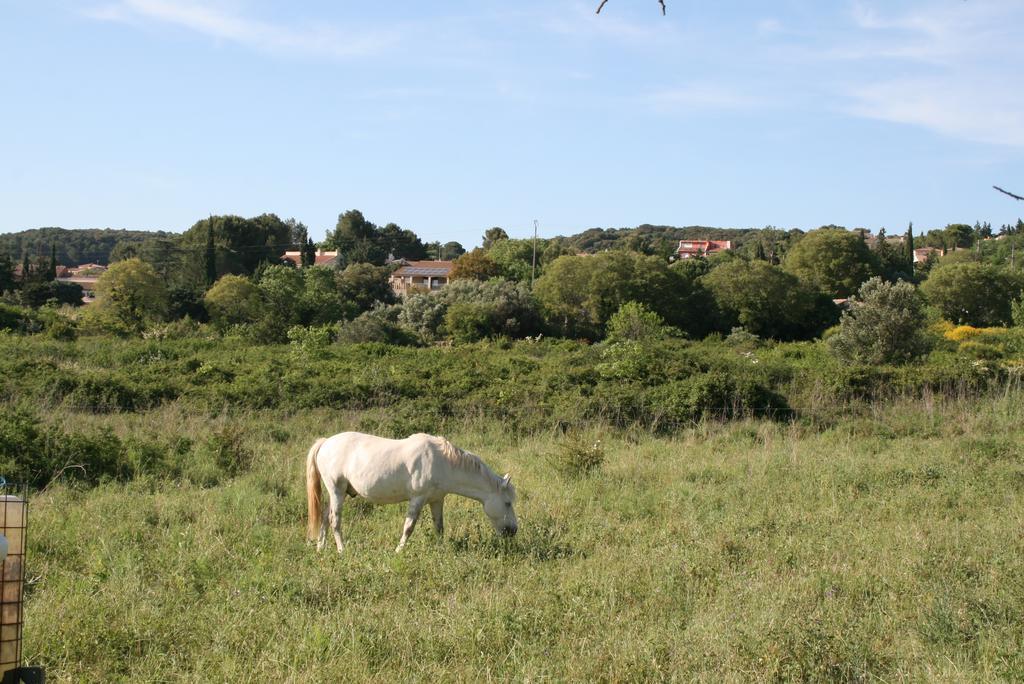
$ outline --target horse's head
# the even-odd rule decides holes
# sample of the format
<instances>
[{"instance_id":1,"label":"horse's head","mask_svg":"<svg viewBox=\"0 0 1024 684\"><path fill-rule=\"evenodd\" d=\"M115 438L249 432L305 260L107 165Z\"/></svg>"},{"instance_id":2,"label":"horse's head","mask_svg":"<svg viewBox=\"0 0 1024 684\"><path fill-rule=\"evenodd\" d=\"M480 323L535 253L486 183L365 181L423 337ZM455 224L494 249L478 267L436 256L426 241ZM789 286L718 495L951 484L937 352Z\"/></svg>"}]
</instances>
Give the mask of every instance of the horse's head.
<instances>
[{"instance_id":1,"label":"horse's head","mask_svg":"<svg viewBox=\"0 0 1024 684\"><path fill-rule=\"evenodd\" d=\"M512 536L516 534L518 527L514 506L516 495L515 489L510 480L510 475L506 474L502 479L494 493L485 499L483 503L485 513L498 533L507 536Z\"/></svg>"}]
</instances>

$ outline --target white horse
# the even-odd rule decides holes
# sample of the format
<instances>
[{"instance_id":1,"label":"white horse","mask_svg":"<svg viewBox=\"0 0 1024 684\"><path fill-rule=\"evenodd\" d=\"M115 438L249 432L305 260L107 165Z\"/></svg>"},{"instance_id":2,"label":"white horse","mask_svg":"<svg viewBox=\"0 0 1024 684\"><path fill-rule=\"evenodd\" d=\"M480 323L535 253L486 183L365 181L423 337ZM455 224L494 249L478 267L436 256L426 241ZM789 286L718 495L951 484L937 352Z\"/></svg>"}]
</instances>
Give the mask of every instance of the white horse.
<instances>
[{"instance_id":1,"label":"white horse","mask_svg":"<svg viewBox=\"0 0 1024 684\"><path fill-rule=\"evenodd\" d=\"M306 476L310 539L317 539L317 550L323 549L329 520L339 554L343 551L340 516L345 495L362 497L373 503L386 504L410 501L401 538L396 551L401 551L413 531L422 507L429 502L437 535L443 535L443 505L445 496L451 492L482 502L485 512L497 533L509 536L516 534L518 527L513 505L517 495L508 475L499 477L477 456L456 447L442 437L418 433L402 440L394 440L353 432L348 432L316 440L308 454ZM327 490L329 502L324 506L321 497L321 479Z\"/></svg>"}]
</instances>

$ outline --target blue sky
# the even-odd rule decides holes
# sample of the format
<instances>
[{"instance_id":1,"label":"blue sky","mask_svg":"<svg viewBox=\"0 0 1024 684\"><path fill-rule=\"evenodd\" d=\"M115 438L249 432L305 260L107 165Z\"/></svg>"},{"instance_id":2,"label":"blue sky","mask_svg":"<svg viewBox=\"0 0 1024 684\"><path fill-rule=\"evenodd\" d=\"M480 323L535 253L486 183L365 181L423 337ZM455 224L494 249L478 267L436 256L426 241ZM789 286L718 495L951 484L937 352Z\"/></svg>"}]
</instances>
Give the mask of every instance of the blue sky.
<instances>
[{"instance_id":1,"label":"blue sky","mask_svg":"<svg viewBox=\"0 0 1024 684\"><path fill-rule=\"evenodd\" d=\"M663 18L655 0L610 0L599 17L591 0L418 1L360 2L236 0L0 0L0 233L42 226L183 230L208 214L272 212L303 221L320 238L345 209L357 208L378 224L393 221L425 238L478 244L485 228L499 224L515 236L529 235L535 218L544 236L643 223L810 229L828 223L903 232L909 220L920 230L956 222L1014 223L1024 206L990 189L995 184L1024 193L1024 2L1013 0L671 0Z\"/></svg>"}]
</instances>

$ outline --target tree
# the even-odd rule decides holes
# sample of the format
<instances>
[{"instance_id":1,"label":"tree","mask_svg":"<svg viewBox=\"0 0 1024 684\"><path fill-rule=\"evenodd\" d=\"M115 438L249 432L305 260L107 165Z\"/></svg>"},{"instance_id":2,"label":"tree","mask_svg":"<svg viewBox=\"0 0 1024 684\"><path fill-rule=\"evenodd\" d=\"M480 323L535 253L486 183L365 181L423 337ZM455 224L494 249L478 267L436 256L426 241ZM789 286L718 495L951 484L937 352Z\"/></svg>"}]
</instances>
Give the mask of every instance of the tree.
<instances>
[{"instance_id":1,"label":"tree","mask_svg":"<svg viewBox=\"0 0 1024 684\"><path fill-rule=\"evenodd\" d=\"M302 245L300 258L300 262L303 268L314 266L316 259L316 248L311 238L307 237L306 242Z\"/></svg>"},{"instance_id":2,"label":"tree","mask_svg":"<svg viewBox=\"0 0 1024 684\"><path fill-rule=\"evenodd\" d=\"M541 331L541 321L536 301L530 293L527 285L499 279L484 281L468 280L455 281L437 293L422 293L406 298L400 318L425 341L432 341L443 333L458 342L468 342L495 336L520 337L537 334Z\"/></svg>"},{"instance_id":3,"label":"tree","mask_svg":"<svg viewBox=\"0 0 1024 684\"><path fill-rule=\"evenodd\" d=\"M289 218L283 222L289 229L289 247L293 249L297 248L301 250L306 244L309 238L308 229L304 223L300 222L293 218Z\"/></svg>"},{"instance_id":4,"label":"tree","mask_svg":"<svg viewBox=\"0 0 1024 684\"><path fill-rule=\"evenodd\" d=\"M303 325L323 325L355 317L358 312L356 304L344 300L338 286L337 282L341 275L332 268L320 266L311 266L300 270L303 281L302 295L297 307L299 311L300 320Z\"/></svg>"},{"instance_id":5,"label":"tree","mask_svg":"<svg viewBox=\"0 0 1024 684\"><path fill-rule=\"evenodd\" d=\"M850 303L850 310L842 315L839 330L827 341L830 348L839 358L867 364L896 363L908 361L927 351L927 343L922 331L925 321L922 300L915 287L909 282L888 283L875 276L863 284Z\"/></svg>"},{"instance_id":6,"label":"tree","mask_svg":"<svg viewBox=\"0 0 1024 684\"><path fill-rule=\"evenodd\" d=\"M700 308L703 304L699 283L687 281L683 274L669 268L665 260L626 251L609 251L590 256L561 256L548 266L543 276L536 281L534 291L550 324L566 336L596 339L604 336L606 322L624 303L632 301L642 304L663 317L666 323L689 331L704 324L710 311Z\"/></svg>"},{"instance_id":7,"label":"tree","mask_svg":"<svg viewBox=\"0 0 1024 684\"><path fill-rule=\"evenodd\" d=\"M403 229L395 223L389 223L380 230L377 238L383 251L397 259L420 260L426 259L428 255L427 250L419 238L413 231Z\"/></svg>"},{"instance_id":8,"label":"tree","mask_svg":"<svg viewBox=\"0 0 1024 684\"><path fill-rule=\"evenodd\" d=\"M196 261L201 261L200 255L208 248L208 235L212 229L217 259L216 263L218 276L226 273L250 275L263 263L277 263L281 255L290 243L290 227L275 214L263 214L249 219L234 215L222 216L212 216L195 223L182 237L182 245Z\"/></svg>"},{"instance_id":9,"label":"tree","mask_svg":"<svg viewBox=\"0 0 1024 684\"><path fill-rule=\"evenodd\" d=\"M904 266L907 272L913 276L915 259L915 251L913 231L913 225L910 221L907 231L903 247L904 247Z\"/></svg>"},{"instance_id":10,"label":"tree","mask_svg":"<svg viewBox=\"0 0 1024 684\"><path fill-rule=\"evenodd\" d=\"M734 259L713 269L701 279L701 283L711 292L720 315L719 328L726 331L739 326L760 337L786 340L814 338L839 317L836 308L828 297L790 273L764 262ZM854 240L860 241L851 233Z\"/></svg>"},{"instance_id":11,"label":"tree","mask_svg":"<svg viewBox=\"0 0 1024 684\"><path fill-rule=\"evenodd\" d=\"M483 236L482 249L487 250L497 242L501 240L505 240L509 239L507 232L503 229L499 227L493 227L487 230L486 230Z\"/></svg>"},{"instance_id":12,"label":"tree","mask_svg":"<svg viewBox=\"0 0 1024 684\"><path fill-rule=\"evenodd\" d=\"M466 279L484 281L502 274L502 268L491 259L483 249L477 248L470 252L462 255L455 262L450 275L451 280Z\"/></svg>"},{"instance_id":13,"label":"tree","mask_svg":"<svg viewBox=\"0 0 1024 684\"><path fill-rule=\"evenodd\" d=\"M55 281L36 280L25 283L18 293L18 300L22 305L37 308L51 303L64 304L77 307L82 305L83 290L79 284Z\"/></svg>"},{"instance_id":14,"label":"tree","mask_svg":"<svg viewBox=\"0 0 1024 684\"><path fill-rule=\"evenodd\" d=\"M0 253L0 294L14 289L15 285L14 270L14 265L8 253Z\"/></svg>"},{"instance_id":15,"label":"tree","mask_svg":"<svg viewBox=\"0 0 1024 684\"><path fill-rule=\"evenodd\" d=\"M212 222L207 225L207 238L205 254L205 269L206 287L211 287L217 278L216 249L214 240L213 227Z\"/></svg>"},{"instance_id":16,"label":"tree","mask_svg":"<svg viewBox=\"0 0 1024 684\"><path fill-rule=\"evenodd\" d=\"M607 326L607 339L611 341L648 342L665 337L666 329L662 317L642 304L633 301L624 303L609 320Z\"/></svg>"},{"instance_id":17,"label":"tree","mask_svg":"<svg viewBox=\"0 0 1024 684\"><path fill-rule=\"evenodd\" d=\"M340 214L334 232L327 237L323 244L325 249L336 249L339 253L339 262L345 265L367 262L382 266L388 254L381 242L377 226L366 219L360 211L352 209Z\"/></svg>"},{"instance_id":18,"label":"tree","mask_svg":"<svg viewBox=\"0 0 1024 684\"><path fill-rule=\"evenodd\" d=\"M783 265L784 270L796 276L816 289L835 298L847 297L876 272L876 261L865 243L856 233L836 228L822 228L809 233L791 248Z\"/></svg>"},{"instance_id":19,"label":"tree","mask_svg":"<svg viewBox=\"0 0 1024 684\"><path fill-rule=\"evenodd\" d=\"M164 283L152 266L138 258L132 258L112 264L109 269L100 276L95 286L96 296L95 306L117 319L130 330L139 330L147 323L164 319L168 306L168 294Z\"/></svg>"},{"instance_id":20,"label":"tree","mask_svg":"<svg viewBox=\"0 0 1024 684\"><path fill-rule=\"evenodd\" d=\"M52 243L51 248L50 258L46 274L46 280L53 281L57 278L57 258L56 245Z\"/></svg>"},{"instance_id":21,"label":"tree","mask_svg":"<svg viewBox=\"0 0 1024 684\"><path fill-rule=\"evenodd\" d=\"M264 304L264 313L283 334L288 327L299 322L299 309L297 305L301 298L304 288L303 277L297 269L282 265L271 265L262 269L258 274L256 284L261 293Z\"/></svg>"},{"instance_id":22,"label":"tree","mask_svg":"<svg viewBox=\"0 0 1024 684\"><path fill-rule=\"evenodd\" d=\"M972 247L975 237L974 229L970 225L964 224L949 224L942 231L944 246L948 249L966 249Z\"/></svg>"},{"instance_id":23,"label":"tree","mask_svg":"<svg viewBox=\"0 0 1024 684\"><path fill-rule=\"evenodd\" d=\"M876 242L874 253L878 266L878 272L886 281L895 282L899 280L912 280L913 273L912 269L908 270L904 250L901 246L895 249L888 241L884 227L879 232Z\"/></svg>"},{"instance_id":24,"label":"tree","mask_svg":"<svg viewBox=\"0 0 1024 684\"><path fill-rule=\"evenodd\" d=\"M251 323L257 320L263 315L264 305L260 290L247 277L229 274L222 277L208 290L204 297L204 302L212 323L222 330L232 325Z\"/></svg>"},{"instance_id":25,"label":"tree","mask_svg":"<svg viewBox=\"0 0 1024 684\"><path fill-rule=\"evenodd\" d=\"M501 275L510 280L529 282L533 271L533 265L534 241L527 239L508 239L495 242L487 252L487 256L499 266ZM538 239L536 243L537 257L537 276L542 275L545 262L545 255L548 245L548 240Z\"/></svg>"},{"instance_id":26,"label":"tree","mask_svg":"<svg viewBox=\"0 0 1024 684\"><path fill-rule=\"evenodd\" d=\"M1011 302L1019 297L1023 288L1020 274L995 266L973 261L956 263L940 263L932 269L927 280L920 287L929 304L937 308L944 318L955 323L982 327L1007 325L1012 322Z\"/></svg>"},{"instance_id":27,"label":"tree","mask_svg":"<svg viewBox=\"0 0 1024 684\"><path fill-rule=\"evenodd\" d=\"M433 241L425 245L428 258L439 260L454 260L466 253L467 250L458 241L450 241L442 244L438 241Z\"/></svg>"},{"instance_id":28,"label":"tree","mask_svg":"<svg viewBox=\"0 0 1024 684\"><path fill-rule=\"evenodd\" d=\"M389 283L391 269L366 263L355 263L349 265L344 271L338 274L336 283L339 295L344 303L351 308L350 317L370 309L378 302L389 304L395 302L395 295Z\"/></svg>"}]
</instances>

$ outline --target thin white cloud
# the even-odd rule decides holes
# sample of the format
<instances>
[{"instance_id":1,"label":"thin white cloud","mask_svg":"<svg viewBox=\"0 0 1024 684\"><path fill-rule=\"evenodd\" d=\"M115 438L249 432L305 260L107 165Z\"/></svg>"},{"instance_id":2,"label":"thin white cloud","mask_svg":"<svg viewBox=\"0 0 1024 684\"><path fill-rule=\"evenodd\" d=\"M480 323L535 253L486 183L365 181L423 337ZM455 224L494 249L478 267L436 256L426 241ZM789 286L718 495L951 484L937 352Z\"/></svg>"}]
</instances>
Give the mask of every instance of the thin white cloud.
<instances>
[{"instance_id":1,"label":"thin white cloud","mask_svg":"<svg viewBox=\"0 0 1024 684\"><path fill-rule=\"evenodd\" d=\"M853 88L849 94L854 100L849 112L863 117L921 126L949 136L985 143L1019 147L1024 147L1024 97L1019 90L1004 90L999 83L954 82L949 79L933 79L923 78L896 80Z\"/></svg>"},{"instance_id":2,"label":"thin white cloud","mask_svg":"<svg viewBox=\"0 0 1024 684\"><path fill-rule=\"evenodd\" d=\"M331 25L323 24L294 27L245 17L210 3L200 3L189 0L120 0L116 2L91 8L85 11L85 15L98 20L131 23L155 22L177 26L214 38L266 51L340 58L358 57L377 53L398 41L399 31L359 31L359 36L348 34Z\"/></svg>"},{"instance_id":3,"label":"thin white cloud","mask_svg":"<svg viewBox=\"0 0 1024 684\"><path fill-rule=\"evenodd\" d=\"M716 84L704 83L692 83L680 87L663 89L654 93L648 98L655 111L668 112L684 112L718 110L744 110L764 105L765 103L753 95Z\"/></svg>"},{"instance_id":4,"label":"thin white cloud","mask_svg":"<svg viewBox=\"0 0 1024 684\"><path fill-rule=\"evenodd\" d=\"M783 31L784 29L782 22L774 18L765 18L758 21L756 25L756 30L759 35L768 35L777 34Z\"/></svg>"},{"instance_id":5,"label":"thin white cloud","mask_svg":"<svg viewBox=\"0 0 1024 684\"><path fill-rule=\"evenodd\" d=\"M883 14L878 3L854 2L850 14L855 30L855 38L828 51L829 57L850 63L853 70L858 65L872 63L871 74L899 74L866 79L854 70L847 80L855 84L840 90L850 101L847 111L855 116L921 126L948 136L979 142L1016 147L1024 146L1024 84L1017 66L1024 62L1024 49L1015 34L1024 17L1024 4L1016 0L974 0L943 5L923 4L901 14Z\"/></svg>"}]
</instances>

